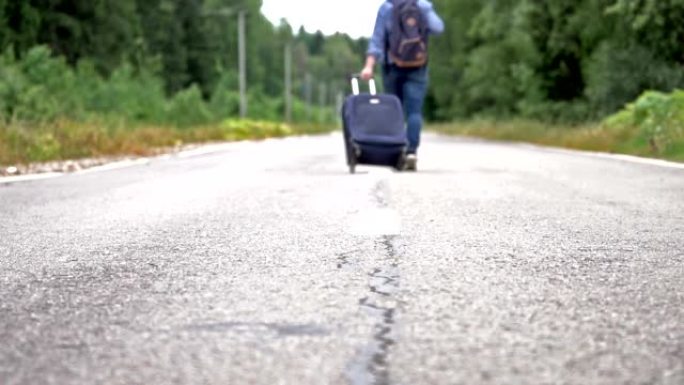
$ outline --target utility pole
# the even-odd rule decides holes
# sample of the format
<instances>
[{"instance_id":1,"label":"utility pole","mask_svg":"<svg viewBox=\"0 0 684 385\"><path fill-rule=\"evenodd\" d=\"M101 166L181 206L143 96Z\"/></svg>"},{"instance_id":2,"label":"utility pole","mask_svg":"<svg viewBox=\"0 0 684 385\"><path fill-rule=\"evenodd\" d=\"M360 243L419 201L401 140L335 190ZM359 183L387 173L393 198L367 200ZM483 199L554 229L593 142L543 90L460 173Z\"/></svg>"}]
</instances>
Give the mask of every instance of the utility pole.
<instances>
[{"instance_id":1,"label":"utility pole","mask_svg":"<svg viewBox=\"0 0 684 385\"><path fill-rule=\"evenodd\" d=\"M247 92L246 94L247 86L246 61L246 15L246 11L242 10L238 12L238 27L239 73L240 103L240 117L244 119L247 115L248 111Z\"/></svg>"},{"instance_id":2,"label":"utility pole","mask_svg":"<svg viewBox=\"0 0 684 385\"><path fill-rule=\"evenodd\" d=\"M292 45L288 42L285 46L284 58L285 62L284 64L285 72L284 77L285 75L285 118L286 122L292 122Z\"/></svg>"},{"instance_id":3,"label":"utility pole","mask_svg":"<svg viewBox=\"0 0 684 385\"><path fill-rule=\"evenodd\" d=\"M306 110L306 117L308 122L312 121L311 120L312 110L312 96L313 92L312 87L312 83L313 83L311 74L307 73L305 77L305 88Z\"/></svg>"},{"instance_id":4,"label":"utility pole","mask_svg":"<svg viewBox=\"0 0 684 385\"><path fill-rule=\"evenodd\" d=\"M327 84L323 82L321 82L319 86L319 122L323 123L325 119L325 108L327 101Z\"/></svg>"},{"instance_id":5,"label":"utility pole","mask_svg":"<svg viewBox=\"0 0 684 385\"><path fill-rule=\"evenodd\" d=\"M247 89L247 75L246 40L246 17L249 11L245 10L241 10L237 7L224 7L224 8L213 10L208 10L202 13L202 17L214 17L218 16L223 17L231 17L238 13L238 57L239 79L240 107L240 118L246 118L248 112Z\"/></svg>"}]
</instances>

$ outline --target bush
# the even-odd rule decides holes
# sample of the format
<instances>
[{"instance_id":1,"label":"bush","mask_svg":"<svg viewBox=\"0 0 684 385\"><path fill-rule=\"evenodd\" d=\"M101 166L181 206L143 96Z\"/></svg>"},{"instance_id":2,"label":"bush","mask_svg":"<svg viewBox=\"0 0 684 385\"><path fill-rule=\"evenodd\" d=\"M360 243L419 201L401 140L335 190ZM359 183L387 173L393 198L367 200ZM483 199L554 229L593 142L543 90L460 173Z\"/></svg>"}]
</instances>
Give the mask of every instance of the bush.
<instances>
[{"instance_id":1,"label":"bush","mask_svg":"<svg viewBox=\"0 0 684 385\"><path fill-rule=\"evenodd\" d=\"M210 99L210 108L215 118L222 119L226 119L230 117L238 116L240 111L240 96L238 91L236 91L237 86L235 76L233 73L224 73L216 85Z\"/></svg>"},{"instance_id":2,"label":"bush","mask_svg":"<svg viewBox=\"0 0 684 385\"><path fill-rule=\"evenodd\" d=\"M216 123L239 114L240 97L235 88L235 74L228 72L222 75L209 100L205 100L198 86L194 85L177 93L169 98L164 91L164 84L160 77L145 68L137 69L127 63L114 70L108 78L101 76L92 62L82 61L74 68L70 67L62 57L54 57L47 47L40 46L32 49L18 60L10 49L0 56L0 120L6 123L13 121L34 123L55 122L61 119L77 121L96 121L107 120L119 125L158 124L186 127ZM249 94L249 115L251 119L278 121L284 118L284 103L282 98L269 96L258 90L252 90ZM311 107L312 115L308 117L302 102L295 99L293 113L294 120L301 122L313 120L319 123L334 121L334 114L327 108Z\"/></svg>"},{"instance_id":3,"label":"bush","mask_svg":"<svg viewBox=\"0 0 684 385\"><path fill-rule=\"evenodd\" d=\"M21 60L17 60L9 49L0 58L0 107L0 116L4 121L15 120L38 122L55 119L60 116L77 115L81 109L77 99L71 92L75 83L74 74L62 58L53 58L46 47L36 47L28 52Z\"/></svg>"},{"instance_id":4,"label":"bush","mask_svg":"<svg viewBox=\"0 0 684 385\"><path fill-rule=\"evenodd\" d=\"M167 99L164 93L164 86L160 79L150 73L143 70L135 70L132 66L125 64L115 70L108 79L104 79L97 75L94 66L89 62L79 64L77 75L79 85L76 93L84 99L85 108L90 115L108 117L112 119L130 122L162 122L166 114Z\"/></svg>"},{"instance_id":5,"label":"bush","mask_svg":"<svg viewBox=\"0 0 684 385\"><path fill-rule=\"evenodd\" d=\"M653 153L660 155L671 155L684 152L684 90L677 90L669 94L653 91L644 92L635 102L629 104L621 111L607 118L603 123L607 128L615 130L636 130L637 134L634 138L632 145L648 145Z\"/></svg>"},{"instance_id":6,"label":"bush","mask_svg":"<svg viewBox=\"0 0 684 385\"><path fill-rule=\"evenodd\" d=\"M178 93L173 97L168 106L165 119L166 123L180 127L186 127L207 124L214 121L214 117L207 103L202 98L201 91L198 86L194 85L189 88Z\"/></svg>"},{"instance_id":7,"label":"bush","mask_svg":"<svg viewBox=\"0 0 684 385\"><path fill-rule=\"evenodd\" d=\"M47 47L35 47L18 59L10 49L0 56L0 164L116 154L141 154L154 153L153 148L176 145L183 142L202 142L212 140L241 140L323 132L328 130L336 117L331 108L310 107L311 117L302 102L294 99L293 114L296 122L306 122L295 127L275 122L283 120L284 106L282 98L271 97L257 90L252 90L249 96L249 115L253 120L230 120L239 114L239 95L235 88L235 74L227 72L222 77L208 101L204 98L198 86L194 85L169 97L165 94L163 81L158 75L144 68L137 69L129 64L123 64L108 77L101 76L92 62L82 61L72 68L62 58L53 56Z\"/></svg>"},{"instance_id":8,"label":"bush","mask_svg":"<svg viewBox=\"0 0 684 385\"><path fill-rule=\"evenodd\" d=\"M111 77L107 79L98 74L91 62L82 61L75 70L67 65L63 58L52 56L48 48L40 46L32 49L19 60L9 51L0 57L0 118L6 122L11 120L37 123L42 122L53 122L59 119L85 120L94 117L108 116L118 120L133 122L160 122L164 116L166 100L162 82L152 74L141 71L136 71L129 65L125 65L114 71Z\"/></svg>"}]
</instances>

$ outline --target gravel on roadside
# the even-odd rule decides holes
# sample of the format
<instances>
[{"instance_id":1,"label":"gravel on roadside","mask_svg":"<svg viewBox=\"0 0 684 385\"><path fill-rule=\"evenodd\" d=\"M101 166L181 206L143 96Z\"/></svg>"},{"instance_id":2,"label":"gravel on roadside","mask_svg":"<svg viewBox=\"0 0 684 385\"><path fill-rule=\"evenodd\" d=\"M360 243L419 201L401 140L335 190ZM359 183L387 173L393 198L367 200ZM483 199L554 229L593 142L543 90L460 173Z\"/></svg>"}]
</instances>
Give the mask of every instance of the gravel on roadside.
<instances>
[{"instance_id":1,"label":"gravel on roadside","mask_svg":"<svg viewBox=\"0 0 684 385\"><path fill-rule=\"evenodd\" d=\"M188 144L175 147L155 149L150 155L145 156L127 155L105 156L90 158L63 160L58 160L43 162L37 162L26 164L0 165L0 178L5 177L36 174L51 173L68 173L75 172L116 162L135 160L152 156L157 156L176 153L197 148L204 144Z\"/></svg>"}]
</instances>

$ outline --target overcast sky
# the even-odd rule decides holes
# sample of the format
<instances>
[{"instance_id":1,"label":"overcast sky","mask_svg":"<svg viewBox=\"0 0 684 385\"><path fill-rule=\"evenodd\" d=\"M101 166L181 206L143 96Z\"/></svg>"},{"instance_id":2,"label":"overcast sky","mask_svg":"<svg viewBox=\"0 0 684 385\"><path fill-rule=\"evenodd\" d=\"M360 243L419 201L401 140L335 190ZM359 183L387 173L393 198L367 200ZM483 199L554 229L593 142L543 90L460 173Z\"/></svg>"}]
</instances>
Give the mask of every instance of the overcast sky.
<instances>
[{"instance_id":1,"label":"overcast sky","mask_svg":"<svg viewBox=\"0 0 684 385\"><path fill-rule=\"evenodd\" d=\"M333 34L337 32L346 33L355 38L362 37L369 37L372 32L378 8L384 0L263 0L262 12L272 22L277 25L284 17L296 32L302 24L309 33L320 29L324 34Z\"/></svg>"}]
</instances>

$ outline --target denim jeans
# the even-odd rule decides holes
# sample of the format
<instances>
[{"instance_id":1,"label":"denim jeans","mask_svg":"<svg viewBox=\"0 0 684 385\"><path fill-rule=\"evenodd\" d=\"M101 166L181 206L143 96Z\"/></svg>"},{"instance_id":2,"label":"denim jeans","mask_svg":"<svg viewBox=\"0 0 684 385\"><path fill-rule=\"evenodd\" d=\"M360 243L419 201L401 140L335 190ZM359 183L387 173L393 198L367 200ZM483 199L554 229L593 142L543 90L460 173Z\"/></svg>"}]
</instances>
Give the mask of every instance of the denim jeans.
<instances>
[{"instance_id":1,"label":"denim jeans","mask_svg":"<svg viewBox=\"0 0 684 385\"><path fill-rule=\"evenodd\" d=\"M409 147L407 152L415 154L420 144L420 139L423 122L422 113L423 107L428 85L428 71L426 66L419 68L406 69L397 67L393 65L386 65L383 70L383 80L385 92L396 95L401 101L404 109L407 126Z\"/></svg>"}]
</instances>

